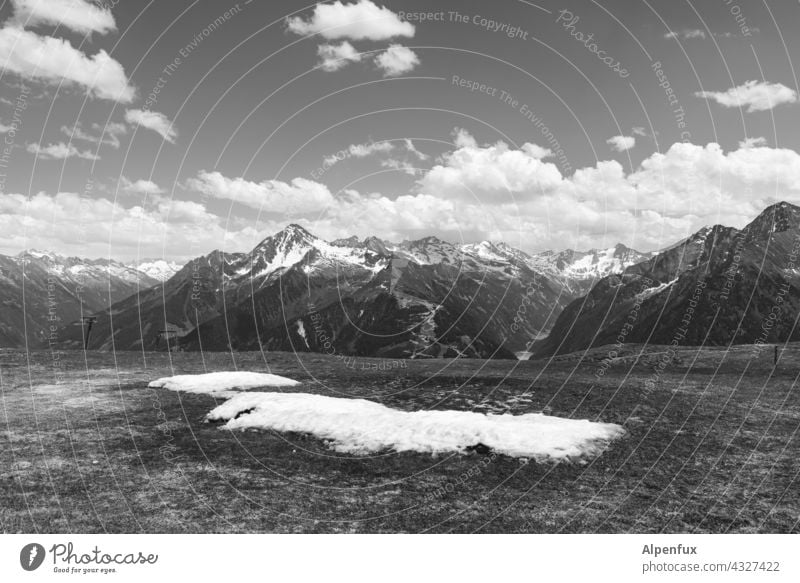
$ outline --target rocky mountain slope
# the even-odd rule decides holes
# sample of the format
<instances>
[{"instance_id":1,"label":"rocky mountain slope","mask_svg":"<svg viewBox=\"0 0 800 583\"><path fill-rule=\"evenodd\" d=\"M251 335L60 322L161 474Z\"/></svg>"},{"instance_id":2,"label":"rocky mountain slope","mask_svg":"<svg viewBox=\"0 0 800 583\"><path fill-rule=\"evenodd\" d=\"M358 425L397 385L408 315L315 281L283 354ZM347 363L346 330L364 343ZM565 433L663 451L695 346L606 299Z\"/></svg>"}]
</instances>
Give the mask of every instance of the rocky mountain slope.
<instances>
[{"instance_id":1,"label":"rocky mountain slope","mask_svg":"<svg viewBox=\"0 0 800 583\"><path fill-rule=\"evenodd\" d=\"M643 262L629 267L622 274L605 277L585 296L574 301L562 312L548 338L534 346L534 353L539 356L565 353L617 342L642 342L684 345L781 342L800 339L795 323L800 307L800 207L783 202L769 207L742 230L719 225L701 230L680 243Z\"/></svg>"}]
</instances>

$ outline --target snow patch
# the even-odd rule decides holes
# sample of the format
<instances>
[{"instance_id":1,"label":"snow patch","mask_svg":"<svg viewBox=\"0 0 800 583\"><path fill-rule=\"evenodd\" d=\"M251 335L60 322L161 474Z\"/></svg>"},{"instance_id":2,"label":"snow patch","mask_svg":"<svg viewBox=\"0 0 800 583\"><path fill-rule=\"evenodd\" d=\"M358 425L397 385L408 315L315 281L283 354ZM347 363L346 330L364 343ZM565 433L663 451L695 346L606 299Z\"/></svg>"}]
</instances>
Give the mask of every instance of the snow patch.
<instances>
[{"instance_id":1,"label":"snow patch","mask_svg":"<svg viewBox=\"0 0 800 583\"><path fill-rule=\"evenodd\" d=\"M678 277L670 282L662 283L654 287L645 290L636 295L636 300L640 302L645 299L649 298L658 294L673 285L678 281Z\"/></svg>"},{"instance_id":2,"label":"snow patch","mask_svg":"<svg viewBox=\"0 0 800 583\"><path fill-rule=\"evenodd\" d=\"M258 429L305 433L330 441L329 445L336 451L355 454L367 454L390 450L399 452L410 451L435 454L453 452L465 453L469 447L482 443L495 452L515 457L533 458L538 461L571 459L600 454L610 441L622 436L626 432L619 425L553 417L541 414L509 415L496 415L457 411L424 411L408 412L392 409L377 403L361 399L336 398L313 394L252 392L237 394L207 414L208 421L226 421L224 428L235 430Z\"/></svg>"},{"instance_id":3,"label":"snow patch","mask_svg":"<svg viewBox=\"0 0 800 583\"><path fill-rule=\"evenodd\" d=\"M148 387L199 394L210 394L223 397L236 395L235 390L243 390L268 386L272 387L295 386L300 384L298 381L272 374L243 371L232 371L228 372L217 372L195 375L180 375L158 379L149 383Z\"/></svg>"},{"instance_id":4,"label":"snow patch","mask_svg":"<svg viewBox=\"0 0 800 583\"><path fill-rule=\"evenodd\" d=\"M297 321L297 325L298 333L302 338L307 348L311 349L310 348L305 330L303 321L300 319Z\"/></svg>"}]
</instances>

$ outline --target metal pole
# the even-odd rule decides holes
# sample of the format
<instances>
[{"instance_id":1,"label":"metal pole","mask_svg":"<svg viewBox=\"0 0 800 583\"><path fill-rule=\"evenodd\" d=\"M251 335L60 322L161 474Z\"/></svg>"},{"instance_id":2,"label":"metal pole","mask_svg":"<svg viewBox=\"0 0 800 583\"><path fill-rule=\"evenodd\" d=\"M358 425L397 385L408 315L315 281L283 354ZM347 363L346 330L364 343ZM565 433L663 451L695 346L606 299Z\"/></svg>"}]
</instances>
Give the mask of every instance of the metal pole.
<instances>
[{"instance_id":1,"label":"metal pole","mask_svg":"<svg viewBox=\"0 0 800 583\"><path fill-rule=\"evenodd\" d=\"M778 348L777 344L774 348L774 366L777 366L778 362Z\"/></svg>"}]
</instances>

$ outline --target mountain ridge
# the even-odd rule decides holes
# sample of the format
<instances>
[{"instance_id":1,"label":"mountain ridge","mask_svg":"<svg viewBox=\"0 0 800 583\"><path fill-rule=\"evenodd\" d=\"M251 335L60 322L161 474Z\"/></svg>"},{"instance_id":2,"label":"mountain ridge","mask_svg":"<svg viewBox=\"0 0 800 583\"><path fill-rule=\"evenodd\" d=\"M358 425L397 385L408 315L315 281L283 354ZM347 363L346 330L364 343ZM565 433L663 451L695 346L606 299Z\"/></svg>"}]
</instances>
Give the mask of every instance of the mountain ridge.
<instances>
[{"instance_id":1,"label":"mountain ridge","mask_svg":"<svg viewBox=\"0 0 800 583\"><path fill-rule=\"evenodd\" d=\"M534 356L543 357L572 352L621 341L689 345L719 345L793 340L799 338L794 322L800 312L800 265L797 260L800 243L800 208L787 202L779 202L769 206L742 229L719 225L705 227L654 257L625 269L622 273L601 279L587 295L572 302L559 316L548 338L533 346Z\"/></svg>"}]
</instances>

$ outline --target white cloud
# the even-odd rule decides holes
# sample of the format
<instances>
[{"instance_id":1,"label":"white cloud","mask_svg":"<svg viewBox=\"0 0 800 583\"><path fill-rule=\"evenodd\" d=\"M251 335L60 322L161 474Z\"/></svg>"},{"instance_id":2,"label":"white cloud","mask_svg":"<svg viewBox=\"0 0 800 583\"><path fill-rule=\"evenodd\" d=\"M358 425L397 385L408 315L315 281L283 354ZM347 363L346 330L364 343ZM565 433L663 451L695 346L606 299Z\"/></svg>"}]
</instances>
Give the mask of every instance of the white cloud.
<instances>
[{"instance_id":1,"label":"white cloud","mask_svg":"<svg viewBox=\"0 0 800 583\"><path fill-rule=\"evenodd\" d=\"M726 153L716 143L703 146L676 142L667 152L650 155L634 172L626 174L622 165L615 161L600 161L594 166L577 170L572 176L562 176L555 165L544 162L531 143L515 150L502 143L481 146L465 131L456 138L457 148L418 181L420 191L452 204L449 211L435 205L419 219L434 225L441 221L433 234L504 239L528 249L557 248L590 248L622 242L646 250L660 248L674 242L707 224L725 224L742 228L776 198L800 202L800 154L792 150L763 147L745 147ZM384 227L385 232L402 231L400 224Z\"/></svg>"},{"instance_id":2,"label":"white cloud","mask_svg":"<svg viewBox=\"0 0 800 583\"><path fill-rule=\"evenodd\" d=\"M534 144L526 143L519 149L512 149L502 141L483 147L479 146L473 137L461 129L455 136L456 151L443 155L442 163L433 167L419 183L425 192L435 193L448 198L461 198L472 199L478 196L484 199L512 200L513 195L555 188L563 181L556 165L541 160L551 155L550 151Z\"/></svg>"},{"instance_id":3,"label":"white cloud","mask_svg":"<svg viewBox=\"0 0 800 583\"><path fill-rule=\"evenodd\" d=\"M90 151L80 151L72 144L66 144L60 141L60 143L43 146L37 143L28 144L26 150L35 155L40 159L49 160L62 160L74 157L89 160L100 160L99 156Z\"/></svg>"},{"instance_id":4,"label":"white cloud","mask_svg":"<svg viewBox=\"0 0 800 583\"><path fill-rule=\"evenodd\" d=\"M392 77L401 75L412 71L420 62L419 58L413 51L408 48L398 44L392 44L389 48L375 57L374 61L377 66L382 70L384 77Z\"/></svg>"},{"instance_id":5,"label":"white cloud","mask_svg":"<svg viewBox=\"0 0 800 583\"><path fill-rule=\"evenodd\" d=\"M9 132L13 129L16 129L12 126L4 125L1 121L0 124L0 134L4 134Z\"/></svg>"},{"instance_id":6,"label":"white cloud","mask_svg":"<svg viewBox=\"0 0 800 583\"><path fill-rule=\"evenodd\" d=\"M111 12L95 4L81 0L11 0L14 8L14 22L25 27L31 27L40 24L63 26L83 34L95 33L104 34L116 30L116 25Z\"/></svg>"},{"instance_id":7,"label":"white cloud","mask_svg":"<svg viewBox=\"0 0 800 583\"><path fill-rule=\"evenodd\" d=\"M0 242L0 252L11 253L27 248L55 249L64 254L92 257L108 256L125 257L169 256L178 259L186 259L217 249L251 249L263 236L264 230L255 228L252 223L244 225L224 222L217 215L210 213L200 204L189 201L159 199L147 207L139 206L126 207L109 199L88 197L73 193L59 193L55 195L40 193L30 196L6 193L0 195L0 231L4 235ZM270 224L269 229L277 226Z\"/></svg>"},{"instance_id":8,"label":"white cloud","mask_svg":"<svg viewBox=\"0 0 800 583\"><path fill-rule=\"evenodd\" d=\"M344 41L338 45L326 44L318 46L318 55L320 58L319 66L324 70L330 72L336 71L342 68L351 62L361 62L362 55L347 41Z\"/></svg>"},{"instance_id":9,"label":"white cloud","mask_svg":"<svg viewBox=\"0 0 800 583\"><path fill-rule=\"evenodd\" d=\"M135 98L135 89L130 85L121 64L102 49L90 57L72 47L68 41L45 36L41 36L13 25L5 25L0 31L0 66L5 70L27 79L36 79L52 83L76 84L84 87L90 94L100 98L129 103Z\"/></svg>"},{"instance_id":10,"label":"white cloud","mask_svg":"<svg viewBox=\"0 0 800 583\"><path fill-rule=\"evenodd\" d=\"M425 169L418 167L412 162L427 161L430 157L417 149L411 140L406 138L403 142L403 147L401 150L406 154L404 158L391 158L381 161L381 167L400 170L409 175L413 176L425 172Z\"/></svg>"},{"instance_id":11,"label":"white cloud","mask_svg":"<svg viewBox=\"0 0 800 583\"><path fill-rule=\"evenodd\" d=\"M410 161L391 158L386 160L381 161L381 167L400 170L409 175L414 176L423 172L423 169L417 168Z\"/></svg>"},{"instance_id":12,"label":"white cloud","mask_svg":"<svg viewBox=\"0 0 800 583\"><path fill-rule=\"evenodd\" d=\"M631 129L632 133L636 136L644 137L648 137L648 134L645 128L640 126L636 126Z\"/></svg>"},{"instance_id":13,"label":"white cloud","mask_svg":"<svg viewBox=\"0 0 800 583\"><path fill-rule=\"evenodd\" d=\"M747 107L747 113L770 110L779 105L787 103L797 103L798 95L796 91L779 83L773 83L751 80L739 86L731 88L723 92L716 92L706 91L696 92L694 96L712 100L725 107Z\"/></svg>"},{"instance_id":14,"label":"white cloud","mask_svg":"<svg viewBox=\"0 0 800 583\"><path fill-rule=\"evenodd\" d=\"M33 196L0 195L0 229L5 233L0 248L49 247L63 241L65 249L83 255L94 254L111 240L115 250L168 244L170 253L196 255L224 245L226 249L244 251L290 222L298 222L324 238L375 235L392 240L434 235L457 242L499 238L528 250L605 247L621 242L643 250L662 248L711 223L742 227L776 199L800 201L800 154L792 150L766 147L758 137L745 141L739 149L725 153L718 144L698 145L677 142L665 152L652 154L634 171L626 174L623 165L613 160L601 161L565 177L547 158L553 153L531 142L517 148L500 142L482 145L463 129L455 134L453 151L442 156L418 181L418 191L398 197L349 191L333 196L325 185L298 177L290 182L275 181L252 182L241 178L228 178L217 172L201 172L186 185L215 199L235 201L264 212L235 212L223 219L194 201L169 201L160 196L148 197L149 206L128 208L106 200L83 200L78 195ZM414 154L398 142L390 152L400 170L412 172ZM86 225L93 238L87 250L79 247L75 225ZM121 186L143 191L159 188L144 181L122 181ZM374 143L353 146L357 154L377 153ZM161 255L163 250L148 248L146 255Z\"/></svg>"},{"instance_id":15,"label":"white cloud","mask_svg":"<svg viewBox=\"0 0 800 583\"><path fill-rule=\"evenodd\" d=\"M418 159L421 160L428 160L430 157L417 149L411 140L406 138L404 142L407 151Z\"/></svg>"},{"instance_id":16,"label":"white cloud","mask_svg":"<svg viewBox=\"0 0 800 583\"><path fill-rule=\"evenodd\" d=\"M84 141L99 145L101 144L108 145L115 149L119 148L121 144L119 136L127 133L127 125L120 123L110 123L105 126L97 124L92 124L93 131L102 132L98 135L93 135L84 130L81 124L78 121L73 127L65 126L61 126L61 132L70 138L71 141L76 140Z\"/></svg>"},{"instance_id":17,"label":"white cloud","mask_svg":"<svg viewBox=\"0 0 800 583\"><path fill-rule=\"evenodd\" d=\"M395 149L394 145L390 142L386 141L380 142L373 142L362 144L350 144L347 148L329 156L324 157L323 162L323 167L327 168L349 158L363 158L374 155L391 152Z\"/></svg>"},{"instance_id":18,"label":"white cloud","mask_svg":"<svg viewBox=\"0 0 800 583\"><path fill-rule=\"evenodd\" d=\"M345 4L338 0L331 3L318 3L308 21L300 17L287 18L287 29L299 35L319 34L326 39L340 39L381 41L396 37L413 37L416 29L413 25L400 19L397 14L385 7L379 7L370 0L360 0L354 3Z\"/></svg>"},{"instance_id":19,"label":"white cloud","mask_svg":"<svg viewBox=\"0 0 800 583\"><path fill-rule=\"evenodd\" d=\"M165 115L158 112L148 111L135 109L133 110L127 110L125 114L125 119L129 124L136 125L149 129L161 135L163 139L173 144L178 135L173 124Z\"/></svg>"},{"instance_id":20,"label":"white cloud","mask_svg":"<svg viewBox=\"0 0 800 583\"><path fill-rule=\"evenodd\" d=\"M751 137L739 142L739 147L743 149L750 148L759 147L763 147L767 146L767 142L766 138L762 137Z\"/></svg>"},{"instance_id":21,"label":"white cloud","mask_svg":"<svg viewBox=\"0 0 800 583\"><path fill-rule=\"evenodd\" d=\"M605 141L606 143L612 146L613 149L618 152L623 152L629 150L634 147L636 142L635 137L631 136L627 136L617 135L619 136L614 136Z\"/></svg>"},{"instance_id":22,"label":"white cloud","mask_svg":"<svg viewBox=\"0 0 800 583\"><path fill-rule=\"evenodd\" d=\"M131 194L152 195L156 195L164 193L164 190L151 180L139 179L133 182L123 176L121 179L121 186L124 191Z\"/></svg>"},{"instance_id":23,"label":"white cloud","mask_svg":"<svg viewBox=\"0 0 800 583\"><path fill-rule=\"evenodd\" d=\"M678 38L686 40L699 38L700 39L706 39L706 34L704 30L698 29L686 29L679 31L671 31L665 34L663 38L670 39L674 39Z\"/></svg>"},{"instance_id":24,"label":"white cloud","mask_svg":"<svg viewBox=\"0 0 800 583\"><path fill-rule=\"evenodd\" d=\"M363 158L378 153L383 153L390 152L394 149L394 145L390 142L386 141L380 142L373 142L365 144L351 145L349 146L348 150L351 155L358 158Z\"/></svg>"},{"instance_id":25,"label":"white cloud","mask_svg":"<svg viewBox=\"0 0 800 583\"><path fill-rule=\"evenodd\" d=\"M269 180L257 183L240 178L227 178L219 172L211 172L201 171L196 178L187 181L187 187L213 197L233 201L269 213L284 213L291 212L300 214L321 211L334 203L334 198L326 186L320 183L297 177L289 183L276 180Z\"/></svg>"}]
</instances>

